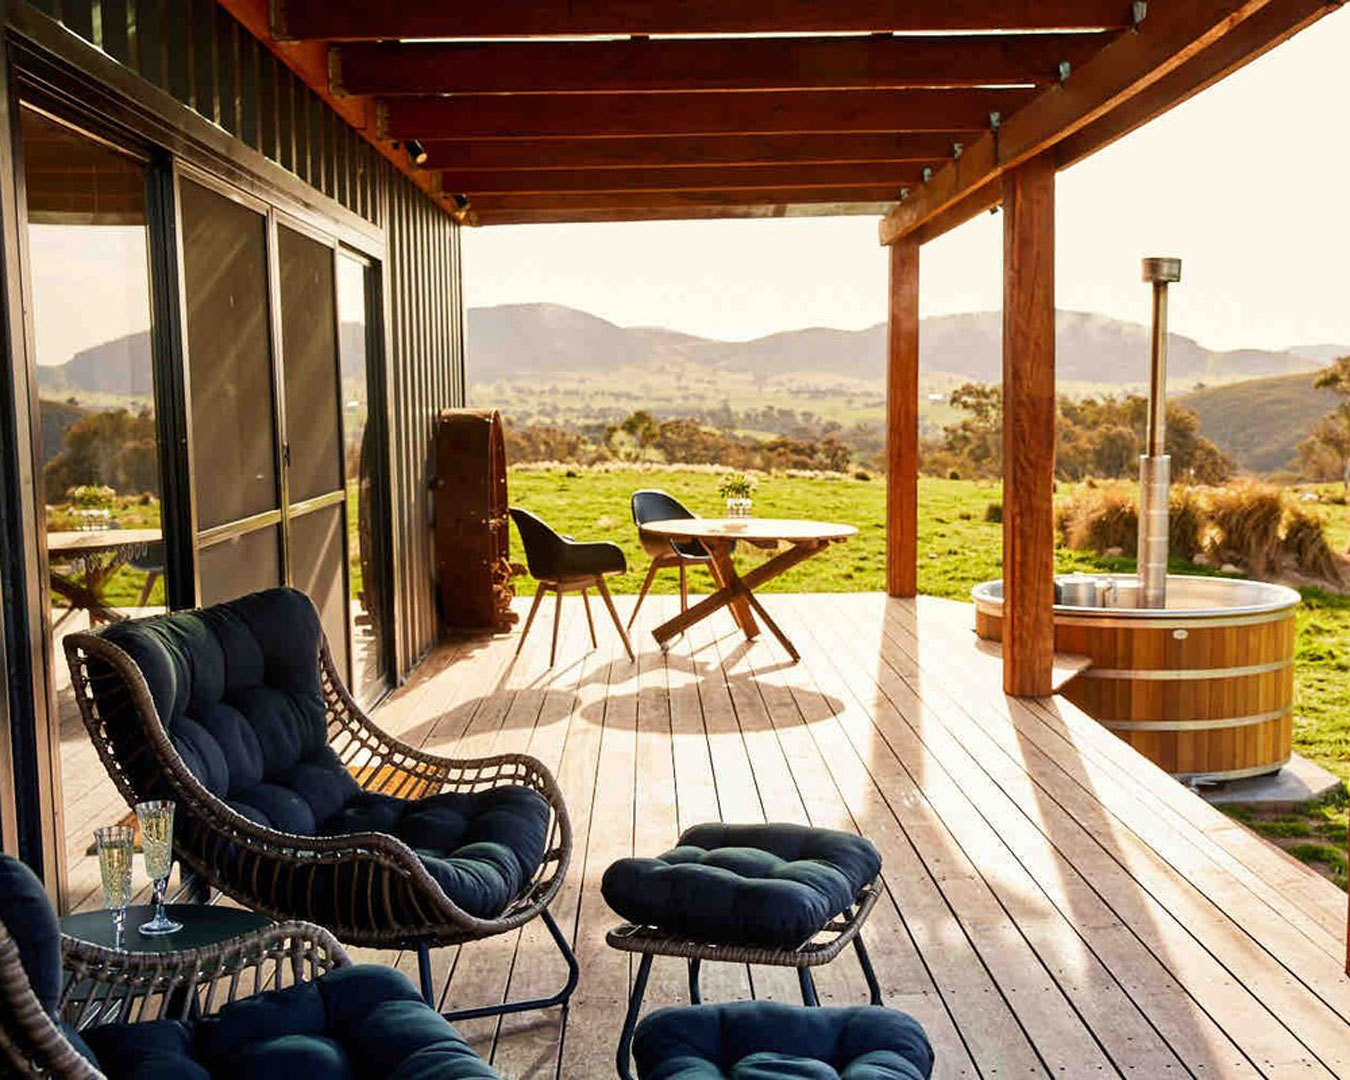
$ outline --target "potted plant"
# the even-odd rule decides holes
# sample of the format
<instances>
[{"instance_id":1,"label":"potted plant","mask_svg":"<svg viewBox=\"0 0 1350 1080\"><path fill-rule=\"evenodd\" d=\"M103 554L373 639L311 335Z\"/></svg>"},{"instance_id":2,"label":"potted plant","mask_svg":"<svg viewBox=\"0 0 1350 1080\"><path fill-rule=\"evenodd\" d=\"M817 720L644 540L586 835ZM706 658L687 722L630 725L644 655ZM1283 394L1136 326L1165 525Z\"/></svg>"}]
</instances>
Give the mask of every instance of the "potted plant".
<instances>
[{"instance_id":1,"label":"potted plant","mask_svg":"<svg viewBox=\"0 0 1350 1080\"><path fill-rule=\"evenodd\" d=\"M725 475L720 482L718 492L725 500L727 517L751 517L753 491L755 490L755 481L744 473L734 472Z\"/></svg>"}]
</instances>

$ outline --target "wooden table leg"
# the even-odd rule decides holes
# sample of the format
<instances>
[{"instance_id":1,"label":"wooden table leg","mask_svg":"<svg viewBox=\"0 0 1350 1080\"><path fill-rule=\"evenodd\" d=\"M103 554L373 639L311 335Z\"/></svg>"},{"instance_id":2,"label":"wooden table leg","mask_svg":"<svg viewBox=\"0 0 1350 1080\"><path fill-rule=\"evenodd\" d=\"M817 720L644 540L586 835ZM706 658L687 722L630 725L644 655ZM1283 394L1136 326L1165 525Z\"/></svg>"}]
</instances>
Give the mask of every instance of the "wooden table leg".
<instances>
[{"instance_id":1,"label":"wooden table leg","mask_svg":"<svg viewBox=\"0 0 1350 1080\"><path fill-rule=\"evenodd\" d=\"M751 605L760 618L795 662L800 661L800 656L794 645L781 629L765 610L753 593L747 590L745 595Z\"/></svg>"},{"instance_id":2,"label":"wooden table leg","mask_svg":"<svg viewBox=\"0 0 1350 1080\"><path fill-rule=\"evenodd\" d=\"M750 638L756 637L760 632L751 610L751 606L745 595L736 586L741 581L736 572L730 552L730 544L720 542L704 543L710 555L710 570L719 588L735 590L729 602L732 615L738 627Z\"/></svg>"}]
</instances>

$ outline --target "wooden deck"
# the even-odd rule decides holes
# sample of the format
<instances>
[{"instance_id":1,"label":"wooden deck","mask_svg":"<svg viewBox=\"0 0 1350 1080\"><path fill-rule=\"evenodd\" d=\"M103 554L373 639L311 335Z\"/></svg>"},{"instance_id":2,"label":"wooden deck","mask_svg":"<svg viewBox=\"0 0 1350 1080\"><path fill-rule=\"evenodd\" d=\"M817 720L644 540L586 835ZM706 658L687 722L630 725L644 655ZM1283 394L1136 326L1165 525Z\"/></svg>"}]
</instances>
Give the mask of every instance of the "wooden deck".
<instances>
[{"instance_id":1,"label":"wooden deck","mask_svg":"<svg viewBox=\"0 0 1350 1080\"><path fill-rule=\"evenodd\" d=\"M937 1046L939 1077L1350 1076L1350 979L1344 974L1346 899L1334 886L1209 807L1062 699L1014 702L1001 694L998 658L977 647L968 604L855 595L767 595L763 601L803 652L795 667L771 640L746 645L724 612L696 627L663 655L651 642L650 627L674 612L674 597L649 597L634 632L637 664L628 662L607 622L597 616L600 649L590 650L579 600L566 602L557 666L546 669L551 604L515 663L516 635L446 644L377 713L382 725L431 750L467 756L510 750L534 753L556 771L576 829L573 863L553 910L574 941L583 975L564 1029L557 1011L459 1025L507 1078L607 1078L633 969L629 956L607 949L603 933L615 922L598 891L604 868L621 855L662 852L690 824L710 819L795 821L859 831L874 841L883 855L886 892L865 929L888 1004L918 1016ZM537 996L560 984L563 970L538 926L435 956L446 1008ZM705 965L705 994L710 1001L751 995L797 1000L791 973ZM865 987L850 953L817 976L825 1003L864 1002ZM677 961L656 961L647 1007L684 1001L684 973ZM416 974L413 955L363 953Z\"/></svg>"}]
</instances>

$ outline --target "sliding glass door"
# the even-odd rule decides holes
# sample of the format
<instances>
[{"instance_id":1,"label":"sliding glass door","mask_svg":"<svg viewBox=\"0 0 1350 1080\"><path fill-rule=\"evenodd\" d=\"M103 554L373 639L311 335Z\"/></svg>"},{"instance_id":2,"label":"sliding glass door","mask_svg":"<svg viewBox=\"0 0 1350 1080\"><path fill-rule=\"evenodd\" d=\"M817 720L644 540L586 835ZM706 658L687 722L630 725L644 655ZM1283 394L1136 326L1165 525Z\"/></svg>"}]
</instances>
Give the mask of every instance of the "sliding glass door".
<instances>
[{"instance_id":1,"label":"sliding glass door","mask_svg":"<svg viewBox=\"0 0 1350 1080\"><path fill-rule=\"evenodd\" d=\"M210 604L285 582L307 593L317 606L338 669L350 678L350 658L341 382L339 367L336 243L261 204L184 176L178 183L187 338L187 378L192 426L191 451L197 543L197 591L200 604Z\"/></svg>"}]
</instances>

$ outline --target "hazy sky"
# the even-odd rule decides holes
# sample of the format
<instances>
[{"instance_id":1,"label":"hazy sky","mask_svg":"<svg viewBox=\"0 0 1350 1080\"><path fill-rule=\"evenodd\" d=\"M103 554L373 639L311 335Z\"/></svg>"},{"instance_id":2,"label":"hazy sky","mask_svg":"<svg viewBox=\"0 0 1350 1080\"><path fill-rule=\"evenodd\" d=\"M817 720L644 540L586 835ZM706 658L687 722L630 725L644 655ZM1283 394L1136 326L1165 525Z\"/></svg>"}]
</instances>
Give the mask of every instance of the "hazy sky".
<instances>
[{"instance_id":1,"label":"hazy sky","mask_svg":"<svg viewBox=\"0 0 1350 1080\"><path fill-rule=\"evenodd\" d=\"M1350 139L1345 136L1345 108L1350 105L1350 11L1341 10L1165 116L1058 176L1057 294L1060 308L1094 311L1143 323L1148 317L1149 293L1139 282L1139 259L1146 254L1183 257L1183 284L1173 292L1172 328L1214 349L1350 342ZM660 325L712 337L740 340L801 326L865 327L885 319L886 260L873 217L561 226L505 226L465 230L466 300L470 306L546 300L578 307L624 325ZM985 215L925 247L921 269L923 314L995 309L1001 301L1001 215Z\"/></svg>"}]
</instances>

